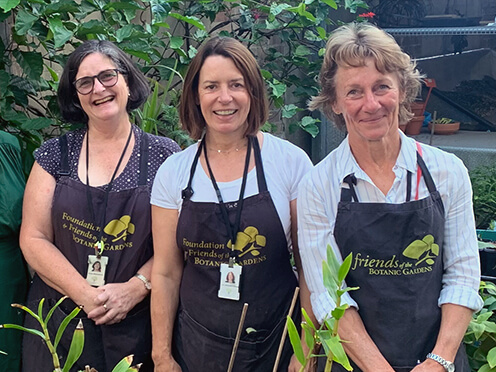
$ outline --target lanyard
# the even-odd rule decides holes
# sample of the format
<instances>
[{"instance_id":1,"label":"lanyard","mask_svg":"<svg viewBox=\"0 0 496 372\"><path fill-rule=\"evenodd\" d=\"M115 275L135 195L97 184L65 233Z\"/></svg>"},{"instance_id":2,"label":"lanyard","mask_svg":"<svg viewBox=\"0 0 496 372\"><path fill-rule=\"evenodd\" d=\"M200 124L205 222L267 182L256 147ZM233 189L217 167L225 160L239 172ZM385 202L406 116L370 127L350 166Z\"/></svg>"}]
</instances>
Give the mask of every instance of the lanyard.
<instances>
[{"instance_id":1,"label":"lanyard","mask_svg":"<svg viewBox=\"0 0 496 372\"><path fill-rule=\"evenodd\" d=\"M97 239L94 246L98 259L102 255L104 248L104 244L102 240L102 236L105 222L106 218L106 213L108 202L109 194L112 188L112 184L115 178L117 172L123 159L131 139L132 133L132 125L125 145L116 167L114 171L110 181L105 191L104 204L103 215L100 222L97 226L99 227ZM88 129L86 140L86 192L88 207L90 211L92 218L96 223L96 216L94 211L92 199L91 188L89 182L89 177L88 173L89 167L89 131Z\"/></svg>"},{"instance_id":2,"label":"lanyard","mask_svg":"<svg viewBox=\"0 0 496 372\"><path fill-rule=\"evenodd\" d=\"M211 180L213 186L216 192L224 222L226 226L231 241L230 264L232 263L232 259L235 258L236 254L234 249L239 228L241 215L244 199L244 194L246 185L252 145L252 138L248 136L248 143L242 182L239 198L237 204L236 216L234 225L231 224L228 215L227 209L210 166L207 153L206 141L204 139L201 144L203 150L205 154L205 159Z\"/></svg>"}]
</instances>

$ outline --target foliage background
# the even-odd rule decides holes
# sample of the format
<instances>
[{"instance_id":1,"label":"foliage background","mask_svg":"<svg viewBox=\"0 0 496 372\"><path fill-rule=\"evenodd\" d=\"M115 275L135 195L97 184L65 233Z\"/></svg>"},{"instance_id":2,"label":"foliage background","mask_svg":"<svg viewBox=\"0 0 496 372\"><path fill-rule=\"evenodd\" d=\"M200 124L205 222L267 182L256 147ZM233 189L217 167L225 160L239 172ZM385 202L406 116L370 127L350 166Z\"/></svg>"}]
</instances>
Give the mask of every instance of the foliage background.
<instances>
[{"instance_id":1,"label":"foliage background","mask_svg":"<svg viewBox=\"0 0 496 372\"><path fill-rule=\"evenodd\" d=\"M324 43L332 29L340 23L337 18L348 20L355 18L358 12L367 8L366 2L359 0L289 0L283 1L217 0L180 1L176 0L28 0L0 0L0 22L6 22L11 30L0 42L0 126L18 137L22 146L26 173L33 162L32 152L44 139L59 135L71 127L61 121L56 100L56 92L59 75L68 56L79 44L88 39L105 39L113 41L133 58L150 80L154 93L143 109L134 113L133 119L146 130L169 136L185 147L191 141L179 128L176 106L179 98L182 78L199 45L212 34L224 34L238 38L254 53L262 67L273 109L270 121L263 129L293 132L300 127L315 137L318 132L318 120L301 111L308 97L317 93L316 76L320 68Z\"/></svg>"}]
</instances>

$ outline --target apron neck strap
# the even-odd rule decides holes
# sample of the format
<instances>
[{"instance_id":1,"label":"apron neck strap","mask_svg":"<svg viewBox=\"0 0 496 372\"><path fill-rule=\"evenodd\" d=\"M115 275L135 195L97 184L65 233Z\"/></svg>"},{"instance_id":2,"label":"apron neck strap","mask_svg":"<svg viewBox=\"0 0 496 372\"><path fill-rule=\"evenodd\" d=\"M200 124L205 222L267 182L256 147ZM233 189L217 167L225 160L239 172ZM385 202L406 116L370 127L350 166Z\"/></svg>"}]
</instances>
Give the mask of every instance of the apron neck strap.
<instances>
[{"instance_id":1,"label":"apron neck strap","mask_svg":"<svg viewBox=\"0 0 496 372\"><path fill-rule=\"evenodd\" d=\"M148 180L148 164L147 166L149 155L149 134L143 131L141 136L140 147L140 165L139 169L140 173L138 183L139 186L143 186L147 184Z\"/></svg>"}]
</instances>

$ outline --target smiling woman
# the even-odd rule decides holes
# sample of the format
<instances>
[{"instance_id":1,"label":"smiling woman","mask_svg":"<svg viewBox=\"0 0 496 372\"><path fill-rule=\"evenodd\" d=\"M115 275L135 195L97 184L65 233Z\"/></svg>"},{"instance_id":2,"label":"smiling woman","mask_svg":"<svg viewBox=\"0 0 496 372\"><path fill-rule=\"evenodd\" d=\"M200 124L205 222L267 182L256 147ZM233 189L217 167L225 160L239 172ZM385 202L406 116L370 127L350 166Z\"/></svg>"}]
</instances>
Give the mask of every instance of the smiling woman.
<instances>
[{"instance_id":1,"label":"smiling woman","mask_svg":"<svg viewBox=\"0 0 496 372\"><path fill-rule=\"evenodd\" d=\"M399 131L399 124L405 123L414 115L408 110L420 87L420 75L413 62L390 35L368 23L352 23L337 28L328 41L320 75L321 93L310 101L310 109L320 109L339 127L349 132L347 138L319 164L310 173L300 184L298 204L299 233L303 267L308 279L314 313L320 321L337 306L323 285L321 263L327 256L326 248L329 244L339 258L353 254L354 263L346 279L348 287L359 287L352 295L345 293L342 300L349 305L339 323L339 336L347 342L342 345L353 361L355 371L407 372L446 371L469 372L464 346L460 344L473 312L483 305L478 291L480 277L477 244L471 200L471 190L467 171L459 159L436 148L419 144ZM341 366L333 366L332 372L344 371Z\"/></svg>"},{"instance_id":2,"label":"smiling woman","mask_svg":"<svg viewBox=\"0 0 496 372\"><path fill-rule=\"evenodd\" d=\"M296 234L296 187L311 165L308 156L300 149L288 142L259 130L268 117L268 105L262 75L255 59L248 49L235 39L216 37L205 42L192 61L185 77L180 106L181 123L192 137L202 140L167 160L157 173L152 192L152 210L155 260L152 275L154 286L152 301L153 356L156 372L203 371L227 371L244 302L249 304L245 325L254 332L242 332L233 371L253 372L273 370L290 303L298 280L290 262L290 248L294 252L301 292L307 294L305 280L299 262ZM299 369L286 340L278 371L295 371ZM309 304L308 297L302 297L302 304ZM207 314L204 309L216 309ZM298 311L293 317L300 318Z\"/></svg>"},{"instance_id":3,"label":"smiling woman","mask_svg":"<svg viewBox=\"0 0 496 372\"><path fill-rule=\"evenodd\" d=\"M110 42L93 40L84 43L70 55L61 77L58 93L59 106L64 119L72 123L83 123L85 127L44 143L35 154L36 159L26 187L21 234L21 247L27 261L36 272L28 297L28 307L35 308L43 297L50 307L65 294L73 301L65 301L50 323L50 332L54 333L65 315L78 305L83 309L81 319L84 325L86 342L83 353L74 368L81 371L87 364L100 371L107 371L124 357L134 353L136 363L143 363L142 371L152 371L149 299L152 253L149 195L155 173L165 159L180 148L171 139L148 135L130 123L129 112L145 101L149 93L147 80L126 54ZM38 337L25 334L23 341L23 367L28 371L51 370L52 357ZM59 355L65 363L71 339L60 340ZM29 316L24 323L29 329L40 326ZM74 319L69 327L74 327L79 319Z\"/></svg>"}]
</instances>

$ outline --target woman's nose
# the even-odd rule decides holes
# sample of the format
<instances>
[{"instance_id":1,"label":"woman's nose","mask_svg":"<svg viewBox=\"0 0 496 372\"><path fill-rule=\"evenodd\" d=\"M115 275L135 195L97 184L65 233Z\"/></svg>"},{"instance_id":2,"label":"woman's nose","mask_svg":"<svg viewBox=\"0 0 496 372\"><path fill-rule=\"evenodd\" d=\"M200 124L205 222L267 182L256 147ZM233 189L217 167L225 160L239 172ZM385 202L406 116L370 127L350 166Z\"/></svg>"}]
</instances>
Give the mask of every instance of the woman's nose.
<instances>
[{"instance_id":1,"label":"woman's nose","mask_svg":"<svg viewBox=\"0 0 496 372\"><path fill-rule=\"evenodd\" d=\"M93 87L93 93L105 91L106 88L104 86L97 78L94 78Z\"/></svg>"},{"instance_id":2,"label":"woman's nose","mask_svg":"<svg viewBox=\"0 0 496 372\"><path fill-rule=\"evenodd\" d=\"M232 100L232 96L230 91L228 87L222 87L219 92L219 101L223 103L227 103L231 101Z\"/></svg>"},{"instance_id":3,"label":"woman's nose","mask_svg":"<svg viewBox=\"0 0 496 372\"><path fill-rule=\"evenodd\" d=\"M376 111L381 106L378 100L378 97L373 93L375 92L369 91L371 92L366 92L364 98L365 102L364 103L364 108L368 111Z\"/></svg>"}]
</instances>

